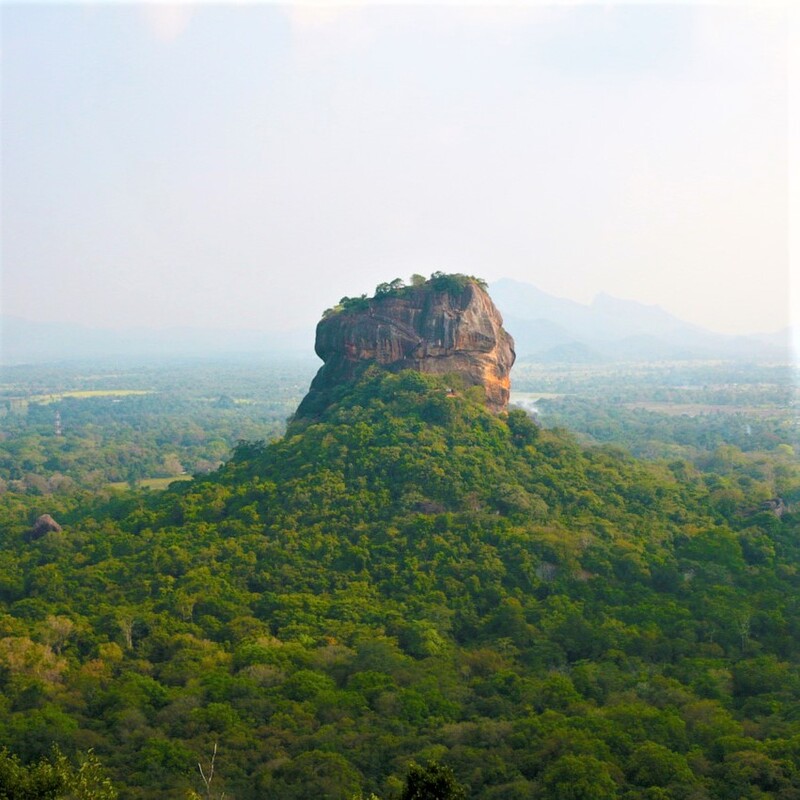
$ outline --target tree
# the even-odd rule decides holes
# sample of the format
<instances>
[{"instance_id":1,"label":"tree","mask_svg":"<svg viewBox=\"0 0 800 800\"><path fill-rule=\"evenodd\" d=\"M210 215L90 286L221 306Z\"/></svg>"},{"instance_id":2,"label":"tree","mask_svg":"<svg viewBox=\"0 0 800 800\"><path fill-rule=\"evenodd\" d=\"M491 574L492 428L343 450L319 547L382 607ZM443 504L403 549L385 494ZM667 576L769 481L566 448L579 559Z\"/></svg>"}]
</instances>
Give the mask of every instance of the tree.
<instances>
[{"instance_id":1,"label":"tree","mask_svg":"<svg viewBox=\"0 0 800 800\"><path fill-rule=\"evenodd\" d=\"M542 779L544 791L542 797L554 800L611 800L618 796L617 784L612 777L609 764L592 756L578 755L565 755L550 766L545 772Z\"/></svg>"},{"instance_id":2,"label":"tree","mask_svg":"<svg viewBox=\"0 0 800 800\"><path fill-rule=\"evenodd\" d=\"M676 784L686 785L694 782L694 776L684 756L674 752L662 745L651 741L647 741L638 747L630 757L627 767L628 778L636 785L646 787L665 787Z\"/></svg>"},{"instance_id":3,"label":"tree","mask_svg":"<svg viewBox=\"0 0 800 800\"><path fill-rule=\"evenodd\" d=\"M409 770L400 800L466 800L466 793L463 787L457 783L452 769L435 761L431 761L424 767L412 762L409 766Z\"/></svg>"},{"instance_id":4,"label":"tree","mask_svg":"<svg viewBox=\"0 0 800 800\"><path fill-rule=\"evenodd\" d=\"M0 750L0 800L116 800L118 795L111 782L105 775L100 762L91 750L80 757L77 769L57 747L53 747L50 757L29 765L22 765L18 758L4 749Z\"/></svg>"},{"instance_id":5,"label":"tree","mask_svg":"<svg viewBox=\"0 0 800 800\"><path fill-rule=\"evenodd\" d=\"M205 789L205 796L208 800L212 800L212 783L214 778L215 768L215 763L218 747L216 741L213 747L213 751L208 765L204 771L202 762L198 762L198 769L202 779ZM189 800L202 800L202 796L192 790L189 795ZM225 796L223 791L219 796L219 800L224 800Z\"/></svg>"},{"instance_id":6,"label":"tree","mask_svg":"<svg viewBox=\"0 0 800 800\"><path fill-rule=\"evenodd\" d=\"M361 789L362 776L341 754L315 750L311 750L301 754L295 758L277 768L272 781L267 786L267 796L279 797L283 800L305 800L312 797L329 800L348 800Z\"/></svg>"}]
</instances>

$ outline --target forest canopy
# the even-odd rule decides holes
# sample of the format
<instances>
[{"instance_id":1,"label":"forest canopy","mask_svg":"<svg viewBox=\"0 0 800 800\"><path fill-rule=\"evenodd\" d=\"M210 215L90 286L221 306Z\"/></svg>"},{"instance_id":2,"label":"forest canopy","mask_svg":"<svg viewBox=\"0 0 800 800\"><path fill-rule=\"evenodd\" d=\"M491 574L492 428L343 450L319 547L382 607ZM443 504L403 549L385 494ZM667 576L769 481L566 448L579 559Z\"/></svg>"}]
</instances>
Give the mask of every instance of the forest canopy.
<instances>
[{"instance_id":1,"label":"forest canopy","mask_svg":"<svg viewBox=\"0 0 800 800\"><path fill-rule=\"evenodd\" d=\"M762 509L741 482L733 498L723 479L681 462L642 462L614 447L586 448L564 431L542 428L520 410L493 417L470 391L450 392L451 382L411 372L390 375L372 369L318 420L294 422L276 442L243 442L221 469L161 492L67 495L47 500L62 529L30 542L25 532L43 508L36 496L6 497L0 521L0 737L23 763L37 763L56 744L73 763L92 749L124 798L160 798L203 789L197 769L218 742L217 788L231 798L352 797L373 792L383 800L402 797L411 762L446 767L469 797L788 798L799 796L797 703L800 699L797 516Z\"/></svg>"}]
</instances>

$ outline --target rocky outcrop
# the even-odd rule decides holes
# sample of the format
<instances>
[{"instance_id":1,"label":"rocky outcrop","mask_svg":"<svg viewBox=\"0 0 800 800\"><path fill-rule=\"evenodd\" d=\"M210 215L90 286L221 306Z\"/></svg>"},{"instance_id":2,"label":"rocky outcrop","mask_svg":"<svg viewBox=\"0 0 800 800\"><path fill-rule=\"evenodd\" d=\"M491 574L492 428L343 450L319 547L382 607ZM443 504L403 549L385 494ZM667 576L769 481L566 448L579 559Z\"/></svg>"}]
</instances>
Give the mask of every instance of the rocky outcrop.
<instances>
[{"instance_id":1,"label":"rocky outcrop","mask_svg":"<svg viewBox=\"0 0 800 800\"><path fill-rule=\"evenodd\" d=\"M44 514L38 517L31 529L28 530L26 535L28 540L33 541L42 537L51 532L58 532L62 531L62 527L48 514Z\"/></svg>"},{"instance_id":2,"label":"rocky outcrop","mask_svg":"<svg viewBox=\"0 0 800 800\"><path fill-rule=\"evenodd\" d=\"M487 408L495 412L503 411L508 403L510 388L509 372L515 358L513 339L502 327L502 318L486 291L477 281L461 276L439 276L417 286L386 290L372 298L345 299L342 306L328 311L317 327L315 350L324 363L312 383L308 394L298 409L296 417L313 416L328 404L332 390L358 376L368 364L377 364L393 371L409 369L436 375L459 374L465 385L485 387Z\"/></svg>"},{"instance_id":3,"label":"rocky outcrop","mask_svg":"<svg viewBox=\"0 0 800 800\"><path fill-rule=\"evenodd\" d=\"M781 497L775 497L760 504L759 511L768 511L780 518L789 510Z\"/></svg>"}]
</instances>

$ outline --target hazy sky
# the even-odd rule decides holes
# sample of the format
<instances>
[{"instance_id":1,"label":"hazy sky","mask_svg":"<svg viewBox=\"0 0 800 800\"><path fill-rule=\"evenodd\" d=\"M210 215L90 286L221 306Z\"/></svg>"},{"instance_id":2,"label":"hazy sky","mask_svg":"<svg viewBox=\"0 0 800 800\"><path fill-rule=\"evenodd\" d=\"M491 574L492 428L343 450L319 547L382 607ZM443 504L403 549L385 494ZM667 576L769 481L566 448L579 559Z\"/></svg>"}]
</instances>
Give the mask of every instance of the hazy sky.
<instances>
[{"instance_id":1,"label":"hazy sky","mask_svg":"<svg viewBox=\"0 0 800 800\"><path fill-rule=\"evenodd\" d=\"M371 292L378 282L439 269L523 280L555 294L588 303L598 291L660 305L683 318L723 332L772 331L789 322L787 10L777 7L584 5L580 6L416 5L286 6L259 4L117 4L2 5L2 307L5 314L109 327L185 325L274 329L307 325L342 296Z\"/></svg>"}]
</instances>

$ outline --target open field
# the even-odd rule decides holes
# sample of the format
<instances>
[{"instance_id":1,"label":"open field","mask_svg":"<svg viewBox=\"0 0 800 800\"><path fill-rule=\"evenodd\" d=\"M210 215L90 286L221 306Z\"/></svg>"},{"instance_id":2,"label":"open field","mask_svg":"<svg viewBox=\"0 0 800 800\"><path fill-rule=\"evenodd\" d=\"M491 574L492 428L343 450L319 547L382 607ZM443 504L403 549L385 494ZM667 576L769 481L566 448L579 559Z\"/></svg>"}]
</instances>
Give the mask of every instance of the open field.
<instances>
[{"instance_id":1,"label":"open field","mask_svg":"<svg viewBox=\"0 0 800 800\"><path fill-rule=\"evenodd\" d=\"M89 398L106 397L122 397L153 394L153 390L121 389L107 389L105 390L85 390L67 391L59 393L36 395L26 398L31 402L45 404L60 401L67 398L85 399Z\"/></svg>"},{"instance_id":2,"label":"open field","mask_svg":"<svg viewBox=\"0 0 800 800\"><path fill-rule=\"evenodd\" d=\"M188 475L160 478L146 478L136 482L137 487L155 490L162 490L168 488L169 485L175 482L187 481L192 480L192 476ZM129 489L129 483L125 481L107 483L108 488L117 489Z\"/></svg>"},{"instance_id":3,"label":"open field","mask_svg":"<svg viewBox=\"0 0 800 800\"><path fill-rule=\"evenodd\" d=\"M768 418L790 414L790 409L780 409L772 405L764 406L721 404L687 403L653 402L634 402L623 404L626 409L640 409L670 416L688 416L692 417L711 414L741 414L764 418Z\"/></svg>"}]
</instances>

